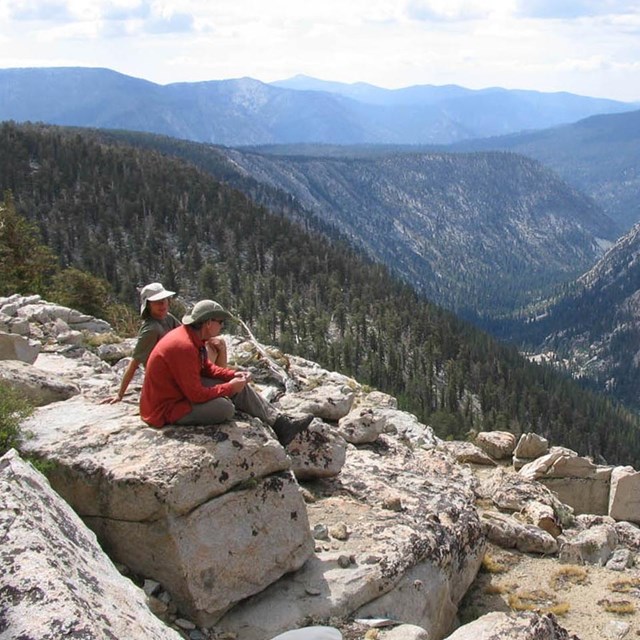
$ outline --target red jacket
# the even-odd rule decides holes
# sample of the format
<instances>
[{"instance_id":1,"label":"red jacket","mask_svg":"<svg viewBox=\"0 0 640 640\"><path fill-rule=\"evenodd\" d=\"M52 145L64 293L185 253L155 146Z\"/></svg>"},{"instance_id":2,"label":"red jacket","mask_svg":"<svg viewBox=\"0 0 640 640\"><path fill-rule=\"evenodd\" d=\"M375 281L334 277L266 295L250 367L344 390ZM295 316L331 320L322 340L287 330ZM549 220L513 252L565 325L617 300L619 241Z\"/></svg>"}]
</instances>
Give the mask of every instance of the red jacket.
<instances>
[{"instance_id":1,"label":"red jacket","mask_svg":"<svg viewBox=\"0 0 640 640\"><path fill-rule=\"evenodd\" d=\"M202 386L201 377L213 378L229 382L234 376L235 371L214 365L208 358L204 349L204 343L198 336L195 331L187 326L181 326L166 334L156 345L150 355L145 370L145 376L140 401L140 416L148 424L155 427L161 427L175 422L190 412L193 404L203 403L218 397L230 397L232 387L224 382L211 387Z\"/></svg>"}]
</instances>

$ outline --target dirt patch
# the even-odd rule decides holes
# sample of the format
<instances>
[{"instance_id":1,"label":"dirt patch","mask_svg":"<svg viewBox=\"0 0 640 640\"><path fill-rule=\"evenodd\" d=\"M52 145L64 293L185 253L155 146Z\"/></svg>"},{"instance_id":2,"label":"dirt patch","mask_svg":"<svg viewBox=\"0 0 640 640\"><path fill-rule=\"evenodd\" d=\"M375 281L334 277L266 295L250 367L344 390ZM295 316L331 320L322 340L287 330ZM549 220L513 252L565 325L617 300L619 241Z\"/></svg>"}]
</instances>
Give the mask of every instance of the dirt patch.
<instances>
[{"instance_id":1,"label":"dirt patch","mask_svg":"<svg viewBox=\"0 0 640 640\"><path fill-rule=\"evenodd\" d=\"M552 611L557 617L560 625L583 640L629 640L640 637L640 569L633 567L622 572L591 565L580 566L561 564L557 559L540 557L489 545L487 556L488 560L464 598L460 608L460 620L464 624L492 611L510 612L516 610Z\"/></svg>"}]
</instances>

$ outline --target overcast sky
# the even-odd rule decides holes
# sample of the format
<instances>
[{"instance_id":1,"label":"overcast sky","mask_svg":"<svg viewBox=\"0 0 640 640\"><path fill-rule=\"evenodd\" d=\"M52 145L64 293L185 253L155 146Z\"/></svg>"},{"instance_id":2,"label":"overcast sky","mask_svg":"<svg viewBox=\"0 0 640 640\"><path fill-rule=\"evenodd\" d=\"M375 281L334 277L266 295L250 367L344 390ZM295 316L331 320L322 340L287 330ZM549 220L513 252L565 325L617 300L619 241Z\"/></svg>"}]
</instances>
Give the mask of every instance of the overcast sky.
<instances>
[{"instance_id":1,"label":"overcast sky","mask_svg":"<svg viewBox=\"0 0 640 640\"><path fill-rule=\"evenodd\" d=\"M456 84L474 89L494 86L545 91L559 91L631 101L640 100L640 2L633 0L0 0L0 68L55 66L104 67L161 84L180 81L216 80L246 76L268 82L299 74L348 83L360 81L391 89L418 84Z\"/></svg>"}]
</instances>

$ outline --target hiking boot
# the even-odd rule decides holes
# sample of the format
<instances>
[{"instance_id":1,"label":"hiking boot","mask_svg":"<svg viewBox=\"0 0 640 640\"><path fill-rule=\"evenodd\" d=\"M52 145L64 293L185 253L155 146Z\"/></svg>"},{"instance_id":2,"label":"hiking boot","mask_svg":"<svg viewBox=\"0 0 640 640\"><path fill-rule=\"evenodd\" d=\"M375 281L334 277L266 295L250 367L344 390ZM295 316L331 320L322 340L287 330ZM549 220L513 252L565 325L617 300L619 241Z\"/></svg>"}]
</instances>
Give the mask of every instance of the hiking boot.
<instances>
[{"instance_id":1,"label":"hiking boot","mask_svg":"<svg viewBox=\"0 0 640 640\"><path fill-rule=\"evenodd\" d=\"M284 446L288 444L294 439L296 435L303 431L307 428L314 418L314 416L310 414L301 418L294 418L285 414L281 414L276 420L272 427L276 435L279 442Z\"/></svg>"}]
</instances>

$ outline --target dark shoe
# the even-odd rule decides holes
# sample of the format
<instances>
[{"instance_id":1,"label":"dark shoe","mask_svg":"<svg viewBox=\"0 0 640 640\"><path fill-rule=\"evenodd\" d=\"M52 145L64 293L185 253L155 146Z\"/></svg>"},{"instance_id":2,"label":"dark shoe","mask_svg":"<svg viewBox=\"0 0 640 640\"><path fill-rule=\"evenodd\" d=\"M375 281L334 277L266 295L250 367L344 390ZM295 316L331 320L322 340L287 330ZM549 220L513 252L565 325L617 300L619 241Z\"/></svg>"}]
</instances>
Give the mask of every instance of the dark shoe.
<instances>
[{"instance_id":1,"label":"dark shoe","mask_svg":"<svg viewBox=\"0 0 640 640\"><path fill-rule=\"evenodd\" d=\"M302 418L293 418L285 414L281 414L277 419L273 425L273 429L280 443L285 446L291 442L295 437L298 434L306 429L314 419L314 415L308 415Z\"/></svg>"}]
</instances>

